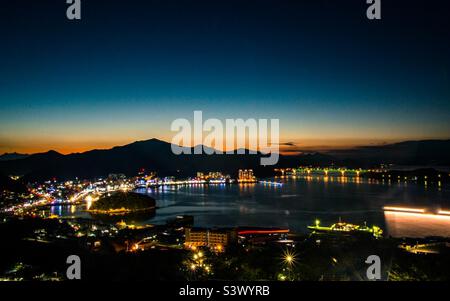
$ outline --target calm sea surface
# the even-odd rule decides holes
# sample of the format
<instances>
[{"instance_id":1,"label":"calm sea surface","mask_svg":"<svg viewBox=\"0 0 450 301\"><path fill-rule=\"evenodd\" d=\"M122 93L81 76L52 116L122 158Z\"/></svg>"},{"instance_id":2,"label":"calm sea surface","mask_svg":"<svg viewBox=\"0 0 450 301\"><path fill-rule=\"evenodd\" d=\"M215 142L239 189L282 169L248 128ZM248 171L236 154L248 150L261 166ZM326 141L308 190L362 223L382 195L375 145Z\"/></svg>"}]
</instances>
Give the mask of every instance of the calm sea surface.
<instances>
[{"instance_id":1,"label":"calm sea surface","mask_svg":"<svg viewBox=\"0 0 450 301\"><path fill-rule=\"evenodd\" d=\"M414 183L394 182L390 183L352 178L328 177L304 177L300 178L271 179L284 184L282 186L265 184L201 185L162 187L151 190L138 190L138 192L148 194L156 199L158 208L155 215L148 219L147 223L163 223L169 218L182 214L194 215L195 226L212 227L235 226L285 227L297 232L307 232L306 226L313 224L315 219L319 219L322 225L328 225L341 219L346 222L375 224L383 228L391 236L426 236L431 235L450 236L450 217L436 217L402 214L388 214L383 212L382 207L386 205L425 208L438 208L450 210L450 187L426 186ZM78 216L89 217L89 214L83 211L83 206L68 206L66 207L52 207L52 213L63 216Z\"/></svg>"}]
</instances>

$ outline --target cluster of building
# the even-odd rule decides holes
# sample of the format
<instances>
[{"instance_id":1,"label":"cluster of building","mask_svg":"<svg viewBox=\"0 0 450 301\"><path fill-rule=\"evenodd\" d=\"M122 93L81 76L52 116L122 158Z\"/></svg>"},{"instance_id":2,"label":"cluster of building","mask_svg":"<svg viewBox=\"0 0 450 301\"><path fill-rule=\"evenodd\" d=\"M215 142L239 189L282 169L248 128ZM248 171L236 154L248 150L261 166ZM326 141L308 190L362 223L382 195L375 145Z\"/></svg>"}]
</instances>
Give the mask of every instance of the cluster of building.
<instances>
[{"instance_id":1,"label":"cluster of building","mask_svg":"<svg viewBox=\"0 0 450 301\"><path fill-rule=\"evenodd\" d=\"M238 182L241 183L253 183L257 182L257 180L253 173L253 170L251 169L240 169L238 173Z\"/></svg>"},{"instance_id":2,"label":"cluster of building","mask_svg":"<svg viewBox=\"0 0 450 301\"><path fill-rule=\"evenodd\" d=\"M187 227L185 230L185 247L192 249L195 249L201 247L205 247L217 252L222 252L228 247L238 244L244 245L245 244L251 244L256 245L256 244L279 243L288 243L293 242L288 239L289 229L269 228L199 228Z\"/></svg>"},{"instance_id":3,"label":"cluster of building","mask_svg":"<svg viewBox=\"0 0 450 301\"><path fill-rule=\"evenodd\" d=\"M178 179L173 176L168 176L160 178L155 175L157 174L153 172L148 174L143 173L138 176L135 180L135 186L138 188L153 188L161 186L180 185L212 184L229 184L237 182L229 174L225 174L219 171L202 172L197 172L195 177L190 177L182 179ZM237 183L256 183L257 180L253 173L253 169L240 169L238 172L238 176Z\"/></svg>"},{"instance_id":4,"label":"cluster of building","mask_svg":"<svg viewBox=\"0 0 450 301\"><path fill-rule=\"evenodd\" d=\"M122 174L110 174L108 177L91 180L81 180L77 179L69 181L58 181L54 179L40 183L29 183L27 189L27 193L18 194L14 194L15 199L13 204L0 209L5 212L11 212L21 214L30 209L42 206L65 205L63 204L71 205L91 200L97 196L106 193L120 190L125 191L131 190L135 188L134 182L134 178L127 178Z\"/></svg>"},{"instance_id":5,"label":"cluster of building","mask_svg":"<svg viewBox=\"0 0 450 301\"><path fill-rule=\"evenodd\" d=\"M203 172L197 172L196 179L200 181L203 181L214 184L215 183L230 183L234 181L235 180L231 179L230 175L225 175L221 172L215 171L216 172L211 172L207 173Z\"/></svg>"},{"instance_id":6,"label":"cluster of building","mask_svg":"<svg viewBox=\"0 0 450 301\"><path fill-rule=\"evenodd\" d=\"M234 183L253 183L257 182L252 169L242 169L238 171L238 177L237 181L230 176L219 171L197 172L195 177L190 178L178 179L172 176L158 177L155 172L146 172L142 168L137 176L129 177L119 173L111 174L104 178L98 178L90 180L81 180L77 178L69 181L59 181L55 179L39 183L29 183L23 193L18 193L6 191L2 191L0 212L11 213L18 215L36 215L38 209L46 206L75 205L87 202L88 207L102 195L116 191L131 191L138 188L156 188L160 186L173 185L182 185L217 184L222 185ZM40 216L46 217L46 214L42 215L43 210Z\"/></svg>"}]
</instances>

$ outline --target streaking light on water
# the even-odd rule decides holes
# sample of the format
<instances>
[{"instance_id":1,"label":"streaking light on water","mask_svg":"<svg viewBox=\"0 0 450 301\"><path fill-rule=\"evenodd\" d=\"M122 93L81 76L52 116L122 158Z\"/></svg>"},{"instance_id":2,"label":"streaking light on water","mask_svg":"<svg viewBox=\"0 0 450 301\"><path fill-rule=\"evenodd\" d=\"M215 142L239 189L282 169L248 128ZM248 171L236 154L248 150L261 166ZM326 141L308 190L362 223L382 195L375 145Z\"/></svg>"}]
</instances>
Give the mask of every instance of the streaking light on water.
<instances>
[{"instance_id":1,"label":"streaking light on water","mask_svg":"<svg viewBox=\"0 0 450 301\"><path fill-rule=\"evenodd\" d=\"M425 213L425 209L412 208L400 207L396 207L386 206L382 208L387 211L392 211L407 212L424 213Z\"/></svg>"},{"instance_id":2,"label":"streaking light on water","mask_svg":"<svg viewBox=\"0 0 450 301\"><path fill-rule=\"evenodd\" d=\"M384 213L388 234L394 237L420 237L435 236L450 237L450 215L436 214L425 213L390 211L385 211Z\"/></svg>"},{"instance_id":3,"label":"streaking light on water","mask_svg":"<svg viewBox=\"0 0 450 301\"><path fill-rule=\"evenodd\" d=\"M427 213L423 213L403 212L392 212L386 211L385 214L386 215L405 216L421 218L435 219L448 220L450 221L450 216L437 214Z\"/></svg>"}]
</instances>

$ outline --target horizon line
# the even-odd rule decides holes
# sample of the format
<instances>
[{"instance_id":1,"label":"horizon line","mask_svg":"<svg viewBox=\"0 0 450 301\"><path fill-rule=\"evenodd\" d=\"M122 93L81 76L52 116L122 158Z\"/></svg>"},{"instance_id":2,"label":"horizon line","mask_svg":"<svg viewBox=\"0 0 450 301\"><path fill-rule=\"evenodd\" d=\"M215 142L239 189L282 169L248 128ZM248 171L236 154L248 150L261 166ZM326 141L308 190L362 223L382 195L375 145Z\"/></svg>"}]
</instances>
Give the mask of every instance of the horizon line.
<instances>
[{"instance_id":1,"label":"horizon line","mask_svg":"<svg viewBox=\"0 0 450 301\"><path fill-rule=\"evenodd\" d=\"M281 151L277 152L281 155L290 156L306 153L328 152L350 150L367 147L379 147L396 144L410 142L440 141L446 141L450 140L450 136L449 138L435 139L408 139L395 142L372 145L365 144L349 146L329 146L325 145L309 146L298 146L294 149ZM82 154L94 151L105 151L120 147L124 147L135 143L152 141L158 141L172 145L173 143L153 137L148 139L138 140L119 145L114 145L107 148L94 148L77 152L62 152L52 148L46 151L27 153L23 153L15 151L9 152L4 152L0 156L11 155L22 155L29 156L39 154L43 154L51 152L54 152L64 156L69 155ZM180 146L186 148L193 148L200 145L203 147L217 149L203 144L197 144L199 145L184 146ZM279 146L296 146L295 144L291 145L291 143L281 143L280 141ZM235 152L241 148L236 148L230 151ZM246 144L245 151L255 151L248 149ZM222 150L223 153L227 152L226 150Z\"/></svg>"}]
</instances>

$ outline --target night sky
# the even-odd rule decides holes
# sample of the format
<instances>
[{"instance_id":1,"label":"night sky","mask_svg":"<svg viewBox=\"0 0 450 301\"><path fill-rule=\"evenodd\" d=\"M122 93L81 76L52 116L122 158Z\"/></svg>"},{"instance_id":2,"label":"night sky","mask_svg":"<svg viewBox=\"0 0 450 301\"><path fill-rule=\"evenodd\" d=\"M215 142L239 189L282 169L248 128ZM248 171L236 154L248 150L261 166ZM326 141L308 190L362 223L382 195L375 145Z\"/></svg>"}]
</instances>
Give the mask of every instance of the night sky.
<instances>
[{"instance_id":1,"label":"night sky","mask_svg":"<svg viewBox=\"0 0 450 301\"><path fill-rule=\"evenodd\" d=\"M192 119L194 110L204 110L204 118L280 118L281 142L293 142L301 148L348 147L415 139L450 138L450 13L448 1L430 1L382 0L382 20L370 21L366 18L366 0L320 0L296 1L232 0L220 1L180 0L140 1L82 0L82 21L67 21L65 0L0 1L0 153L15 151L29 153L53 149L65 153L115 146L153 137L171 141L170 123L177 118Z\"/></svg>"}]
</instances>

